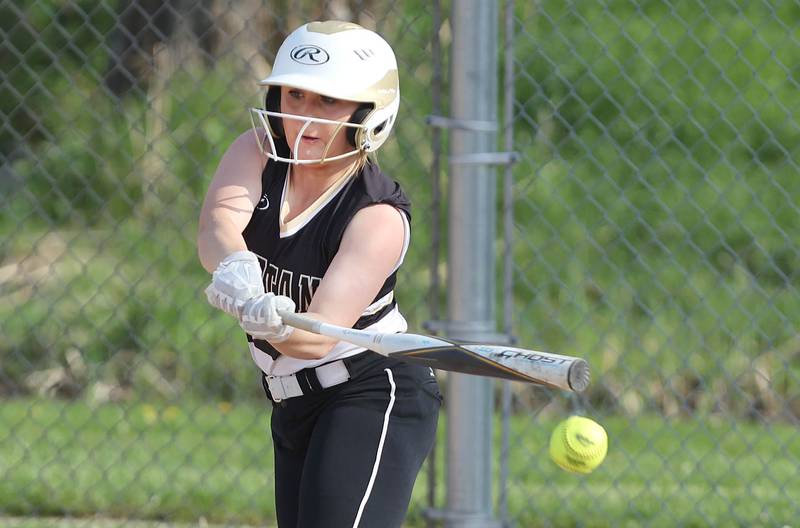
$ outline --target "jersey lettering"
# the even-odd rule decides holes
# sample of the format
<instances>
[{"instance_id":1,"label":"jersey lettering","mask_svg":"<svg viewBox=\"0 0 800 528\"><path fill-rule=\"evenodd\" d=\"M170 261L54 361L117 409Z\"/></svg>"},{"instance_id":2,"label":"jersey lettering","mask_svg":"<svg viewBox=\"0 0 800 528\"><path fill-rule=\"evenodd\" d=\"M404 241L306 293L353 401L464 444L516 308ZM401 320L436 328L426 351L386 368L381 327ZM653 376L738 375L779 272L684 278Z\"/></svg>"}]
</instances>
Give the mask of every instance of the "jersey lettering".
<instances>
[{"instance_id":1,"label":"jersey lettering","mask_svg":"<svg viewBox=\"0 0 800 528\"><path fill-rule=\"evenodd\" d=\"M267 262L265 269L265 291L275 293L277 289L277 279L280 269L276 266Z\"/></svg>"},{"instance_id":2,"label":"jersey lettering","mask_svg":"<svg viewBox=\"0 0 800 528\"><path fill-rule=\"evenodd\" d=\"M267 261L265 268L264 284L266 292L289 297L296 303L296 309L300 312L305 312L310 304L314 294L321 281L321 278L305 274L300 274L298 280L294 280L295 274L293 271L281 268Z\"/></svg>"},{"instance_id":3,"label":"jersey lettering","mask_svg":"<svg viewBox=\"0 0 800 528\"><path fill-rule=\"evenodd\" d=\"M293 272L288 270L281 270L279 276L277 283L276 294L285 296L292 297L292 280Z\"/></svg>"},{"instance_id":4,"label":"jersey lettering","mask_svg":"<svg viewBox=\"0 0 800 528\"><path fill-rule=\"evenodd\" d=\"M305 312L310 303L314 293L319 285L321 279L319 278L304 274L301 273L299 283L299 294L298 298L299 302L298 304L300 312Z\"/></svg>"}]
</instances>

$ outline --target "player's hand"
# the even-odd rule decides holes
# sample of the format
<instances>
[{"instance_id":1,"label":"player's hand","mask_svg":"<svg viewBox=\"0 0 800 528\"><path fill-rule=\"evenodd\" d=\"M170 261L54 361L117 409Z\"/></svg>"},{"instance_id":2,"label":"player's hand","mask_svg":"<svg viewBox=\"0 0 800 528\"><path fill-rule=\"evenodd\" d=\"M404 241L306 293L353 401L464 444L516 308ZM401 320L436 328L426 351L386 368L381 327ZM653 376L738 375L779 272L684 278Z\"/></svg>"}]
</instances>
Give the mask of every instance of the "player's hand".
<instances>
[{"instance_id":1,"label":"player's hand","mask_svg":"<svg viewBox=\"0 0 800 528\"><path fill-rule=\"evenodd\" d=\"M232 315L238 317L245 303L250 299L265 293L260 267L257 255L249 251L237 251L227 256L219 265L212 275L212 281L205 291L208 301L211 305Z\"/></svg>"},{"instance_id":2,"label":"player's hand","mask_svg":"<svg viewBox=\"0 0 800 528\"><path fill-rule=\"evenodd\" d=\"M276 296L270 292L249 300L245 303L239 319L241 327L254 338L266 340L270 342L277 343L285 341L290 335L294 328L284 324L277 311L279 310L295 312L295 303L287 296Z\"/></svg>"}]
</instances>

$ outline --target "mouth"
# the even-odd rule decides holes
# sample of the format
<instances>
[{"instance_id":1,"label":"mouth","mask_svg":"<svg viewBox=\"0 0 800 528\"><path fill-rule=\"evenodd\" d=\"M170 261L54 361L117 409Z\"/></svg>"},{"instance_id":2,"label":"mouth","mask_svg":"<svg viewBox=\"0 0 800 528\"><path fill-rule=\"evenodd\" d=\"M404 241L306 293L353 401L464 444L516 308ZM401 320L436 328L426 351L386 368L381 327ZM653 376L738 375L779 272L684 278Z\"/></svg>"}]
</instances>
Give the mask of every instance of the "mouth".
<instances>
[{"instance_id":1,"label":"mouth","mask_svg":"<svg viewBox=\"0 0 800 528\"><path fill-rule=\"evenodd\" d=\"M303 135L302 137L301 135L301 140L304 142L314 142L319 141L319 138L312 136Z\"/></svg>"}]
</instances>

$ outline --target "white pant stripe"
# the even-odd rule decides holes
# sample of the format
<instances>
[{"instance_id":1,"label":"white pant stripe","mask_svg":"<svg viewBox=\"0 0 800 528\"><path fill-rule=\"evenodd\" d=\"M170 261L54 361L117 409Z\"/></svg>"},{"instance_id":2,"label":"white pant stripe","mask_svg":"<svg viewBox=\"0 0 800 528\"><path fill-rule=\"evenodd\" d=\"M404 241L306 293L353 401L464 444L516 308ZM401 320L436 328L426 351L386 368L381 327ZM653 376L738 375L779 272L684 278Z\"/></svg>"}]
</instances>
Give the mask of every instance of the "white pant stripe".
<instances>
[{"instance_id":1,"label":"white pant stripe","mask_svg":"<svg viewBox=\"0 0 800 528\"><path fill-rule=\"evenodd\" d=\"M378 446L376 457L371 476L366 490L352 528L357 528L366 505L376 478L381 458L386 435L388 428L390 415L395 401L395 385L392 373L389 368L383 369L387 374L390 385L390 400L384 416L383 428Z\"/></svg>"}]
</instances>

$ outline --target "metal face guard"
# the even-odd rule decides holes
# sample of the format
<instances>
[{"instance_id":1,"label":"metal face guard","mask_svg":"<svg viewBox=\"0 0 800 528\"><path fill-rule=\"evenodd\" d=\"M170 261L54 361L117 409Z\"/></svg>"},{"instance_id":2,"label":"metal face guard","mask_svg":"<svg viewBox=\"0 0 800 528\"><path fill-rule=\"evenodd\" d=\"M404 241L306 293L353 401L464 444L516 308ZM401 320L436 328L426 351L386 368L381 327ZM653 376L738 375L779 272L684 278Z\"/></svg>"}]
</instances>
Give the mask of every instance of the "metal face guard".
<instances>
[{"instance_id":1,"label":"metal face guard","mask_svg":"<svg viewBox=\"0 0 800 528\"><path fill-rule=\"evenodd\" d=\"M300 165L305 164L319 164L346 158L357 154L361 151L357 149L332 157L327 157L327 153L336 135L344 128L365 129L364 124L351 123L343 121L330 120L271 111L255 108L250 108L251 125L261 152L269 158L277 161ZM298 148L303 132L313 123L328 125L333 125L337 127L325 147L322 157L318 159L302 160L297 157ZM304 122L292 149L292 157L288 158L277 155L277 151L269 122L269 117L300 120ZM268 132L263 139L259 136L258 131L259 124ZM269 151L264 148L264 139L268 141L270 145Z\"/></svg>"}]
</instances>

